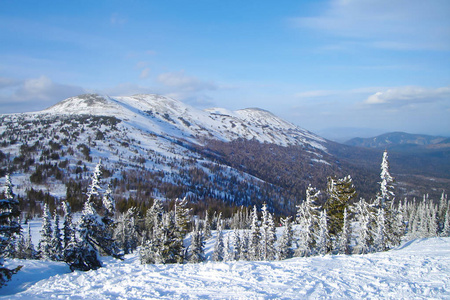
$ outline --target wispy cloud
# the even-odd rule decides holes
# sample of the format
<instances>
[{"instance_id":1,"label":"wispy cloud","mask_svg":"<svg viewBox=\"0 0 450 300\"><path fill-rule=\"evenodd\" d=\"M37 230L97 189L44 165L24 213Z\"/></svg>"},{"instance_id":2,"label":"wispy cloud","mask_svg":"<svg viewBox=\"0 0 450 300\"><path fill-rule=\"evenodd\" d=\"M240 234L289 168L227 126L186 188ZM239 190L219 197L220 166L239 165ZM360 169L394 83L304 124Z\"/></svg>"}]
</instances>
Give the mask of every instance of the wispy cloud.
<instances>
[{"instance_id":1,"label":"wispy cloud","mask_svg":"<svg viewBox=\"0 0 450 300\"><path fill-rule=\"evenodd\" d=\"M39 76L41 77L22 80L7 78L0 78L0 104L4 107L11 107L15 105L19 111L29 111L31 103L33 108L39 109L43 109L66 98L85 93L86 90L78 86L57 83L45 76Z\"/></svg>"},{"instance_id":2,"label":"wispy cloud","mask_svg":"<svg viewBox=\"0 0 450 300\"><path fill-rule=\"evenodd\" d=\"M342 37L346 37L352 40L362 41L365 46L395 50L450 50L450 2L446 0L431 0L427 1L419 0L331 0L326 10L314 17L300 17L292 19L292 24L300 28L315 30Z\"/></svg>"},{"instance_id":3,"label":"wispy cloud","mask_svg":"<svg viewBox=\"0 0 450 300\"><path fill-rule=\"evenodd\" d=\"M372 105L382 105L388 107L399 107L421 103L433 103L445 101L450 105L450 87L430 88L426 88L414 86L407 86L405 87L400 87L392 88L377 92L369 96L364 102L365 104Z\"/></svg>"}]
</instances>

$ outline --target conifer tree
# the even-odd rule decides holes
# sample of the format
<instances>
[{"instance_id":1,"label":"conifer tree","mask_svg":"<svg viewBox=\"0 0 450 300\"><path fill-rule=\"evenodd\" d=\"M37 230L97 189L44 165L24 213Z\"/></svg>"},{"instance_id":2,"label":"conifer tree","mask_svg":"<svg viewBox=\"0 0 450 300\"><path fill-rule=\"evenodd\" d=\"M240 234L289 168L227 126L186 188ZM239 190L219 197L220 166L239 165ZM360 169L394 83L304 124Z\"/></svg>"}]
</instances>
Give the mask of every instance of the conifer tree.
<instances>
[{"instance_id":1,"label":"conifer tree","mask_svg":"<svg viewBox=\"0 0 450 300\"><path fill-rule=\"evenodd\" d=\"M261 250L261 258L264 260L274 260L276 253L275 244L276 240L275 227L272 216L268 211L267 206L264 202L262 209L262 215L261 238L261 243L262 241Z\"/></svg>"},{"instance_id":2,"label":"conifer tree","mask_svg":"<svg viewBox=\"0 0 450 300\"><path fill-rule=\"evenodd\" d=\"M205 260L204 246L205 246L203 235L201 231L198 223L196 223L195 227L194 225L194 230L191 234L191 242L189 254L189 262L193 263L197 263L202 262Z\"/></svg>"},{"instance_id":3,"label":"conifer tree","mask_svg":"<svg viewBox=\"0 0 450 300\"><path fill-rule=\"evenodd\" d=\"M252 221L250 231L250 237L248 251L248 259L253 261L260 260L261 258L261 234L258 215L256 206L254 206L251 215Z\"/></svg>"},{"instance_id":4,"label":"conifer tree","mask_svg":"<svg viewBox=\"0 0 450 300\"><path fill-rule=\"evenodd\" d=\"M331 237L336 237L342 229L344 216L344 210L348 207L350 200L354 198L356 194L355 189L353 185L352 179L349 175L341 179L339 179L332 177L328 177L327 190L329 197L324 206L327 212L329 220L329 232Z\"/></svg>"},{"instance_id":5,"label":"conifer tree","mask_svg":"<svg viewBox=\"0 0 450 300\"><path fill-rule=\"evenodd\" d=\"M54 255L52 244L53 231L51 221L51 215L47 203L45 203L44 206L42 221L41 238L39 242L39 254L41 259L48 260L52 260Z\"/></svg>"},{"instance_id":6,"label":"conifer tree","mask_svg":"<svg viewBox=\"0 0 450 300\"><path fill-rule=\"evenodd\" d=\"M441 235L441 236L448 237L450 236L450 206L448 206L445 214L443 228Z\"/></svg>"},{"instance_id":7,"label":"conifer tree","mask_svg":"<svg viewBox=\"0 0 450 300\"><path fill-rule=\"evenodd\" d=\"M291 221L292 217L287 217L285 218L281 218L282 225L284 228L283 233L279 241L278 248L278 260L282 260L293 257L294 252L292 248L293 236L292 222Z\"/></svg>"},{"instance_id":8,"label":"conifer tree","mask_svg":"<svg viewBox=\"0 0 450 300\"><path fill-rule=\"evenodd\" d=\"M67 248L71 240L75 240L75 231L72 219L72 215L70 205L66 200L65 202L63 202L64 219L63 228L63 249Z\"/></svg>"},{"instance_id":9,"label":"conifer tree","mask_svg":"<svg viewBox=\"0 0 450 300\"><path fill-rule=\"evenodd\" d=\"M246 261L249 260L249 243L250 237L249 239L249 234L248 230L245 230L243 233L241 241L241 245L239 259L240 260Z\"/></svg>"},{"instance_id":10,"label":"conifer tree","mask_svg":"<svg viewBox=\"0 0 450 300\"><path fill-rule=\"evenodd\" d=\"M320 215L319 220L319 230L316 243L317 251L319 255L324 255L328 253L330 248L330 236L329 236L327 211L323 210Z\"/></svg>"},{"instance_id":11,"label":"conifer tree","mask_svg":"<svg viewBox=\"0 0 450 300\"><path fill-rule=\"evenodd\" d=\"M222 223L219 214L217 234L216 241L214 247L213 255L212 257L213 261L219 262L224 260L224 247L223 236Z\"/></svg>"},{"instance_id":12,"label":"conifer tree","mask_svg":"<svg viewBox=\"0 0 450 300\"><path fill-rule=\"evenodd\" d=\"M225 238L224 249L224 261L233 261L234 259L232 245L232 243L230 239L230 235L228 233Z\"/></svg>"},{"instance_id":13,"label":"conifer tree","mask_svg":"<svg viewBox=\"0 0 450 300\"><path fill-rule=\"evenodd\" d=\"M369 206L365 200L361 198L357 204L356 202L355 212L357 219L357 229L358 227L357 234L356 243L354 251L358 254L363 254L368 253L372 251L373 239L373 227L374 219L369 207Z\"/></svg>"},{"instance_id":14,"label":"conifer tree","mask_svg":"<svg viewBox=\"0 0 450 300\"><path fill-rule=\"evenodd\" d=\"M386 239L385 215L383 208L379 208L378 211L376 221L376 231L374 239L374 249L377 251L383 251L387 250Z\"/></svg>"},{"instance_id":15,"label":"conifer tree","mask_svg":"<svg viewBox=\"0 0 450 300\"><path fill-rule=\"evenodd\" d=\"M240 235L238 230L236 229L234 229L233 234L233 253L232 260L236 261L240 260L241 256L242 248Z\"/></svg>"},{"instance_id":16,"label":"conifer tree","mask_svg":"<svg viewBox=\"0 0 450 300\"><path fill-rule=\"evenodd\" d=\"M54 225L52 237L51 241L52 255L51 259L57 261L61 260L63 259L62 254L63 253L62 236L61 231L59 225L59 216L55 208L54 217Z\"/></svg>"},{"instance_id":17,"label":"conifer tree","mask_svg":"<svg viewBox=\"0 0 450 300\"><path fill-rule=\"evenodd\" d=\"M347 208L345 208L344 213L344 221L343 226L338 238L337 251L338 254L350 254L351 250L350 251L351 234L351 230L350 223L347 211Z\"/></svg>"},{"instance_id":18,"label":"conifer tree","mask_svg":"<svg viewBox=\"0 0 450 300\"><path fill-rule=\"evenodd\" d=\"M137 248L139 240L138 230L137 227L136 220L138 213L136 207L131 207L125 213L120 216L119 220L115 229L114 240L116 240L118 246L124 250L124 254L128 254L133 252Z\"/></svg>"},{"instance_id":19,"label":"conifer tree","mask_svg":"<svg viewBox=\"0 0 450 300\"><path fill-rule=\"evenodd\" d=\"M28 223L28 227L27 234L25 238L25 245L24 249L25 253L25 258L28 259L35 259L37 256L37 251L36 251L33 243L32 242L31 230L30 223Z\"/></svg>"},{"instance_id":20,"label":"conifer tree","mask_svg":"<svg viewBox=\"0 0 450 300\"><path fill-rule=\"evenodd\" d=\"M380 186L380 190L374 203L377 208L381 208L385 209L390 207L391 203L395 197L394 188L393 184L394 180L390 174L389 167L388 154L386 149L383 154L380 177L381 177Z\"/></svg>"},{"instance_id":21,"label":"conifer tree","mask_svg":"<svg viewBox=\"0 0 450 300\"><path fill-rule=\"evenodd\" d=\"M204 238L206 239L210 238L212 234L211 233L211 223L208 211L207 209L205 214L204 229Z\"/></svg>"},{"instance_id":22,"label":"conifer tree","mask_svg":"<svg viewBox=\"0 0 450 300\"><path fill-rule=\"evenodd\" d=\"M14 194L13 187L9 174L7 174L5 178L4 195L3 199L0 198L0 287L6 284L7 281L11 279L12 275L16 274L20 270L21 266L14 269L9 269L3 266L5 254L5 250L10 244L14 235L21 233L21 227L18 221L18 218L20 214L19 203Z\"/></svg>"}]
</instances>

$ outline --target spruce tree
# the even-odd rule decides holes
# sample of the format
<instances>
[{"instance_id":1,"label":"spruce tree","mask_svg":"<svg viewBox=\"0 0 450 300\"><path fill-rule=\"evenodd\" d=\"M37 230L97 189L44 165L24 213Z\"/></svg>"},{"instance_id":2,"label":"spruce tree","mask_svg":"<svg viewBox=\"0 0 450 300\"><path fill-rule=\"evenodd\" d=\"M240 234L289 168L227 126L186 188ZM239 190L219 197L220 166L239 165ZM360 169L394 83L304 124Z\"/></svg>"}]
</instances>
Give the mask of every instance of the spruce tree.
<instances>
[{"instance_id":1,"label":"spruce tree","mask_svg":"<svg viewBox=\"0 0 450 300\"><path fill-rule=\"evenodd\" d=\"M379 207L376 220L376 230L374 238L374 249L377 251L383 251L387 250L386 237L385 216L384 209Z\"/></svg>"},{"instance_id":2,"label":"spruce tree","mask_svg":"<svg viewBox=\"0 0 450 300\"><path fill-rule=\"evenodd\" d=\"M54 251L52 243L53 231L51 221L51 215L47 203L44 204L42 221L41 238L39 242L39 256L44 260L52 260L54 257Z\"/></svg>"},{"instance_id":3,"label":"spruce tree","mask_svg":"<svg viewBox=\"0 0 450 300\"><path fill-rule=\"evenodd\" d=\"M278 248L278 260L282 260L293 257L294 252L292 248L293 236L292 222L291 221L292 217L287 217L285 218L281 218L282 225L284 228L283 233L279 241Z\"/></svg>"},{"instance_id":4,"label":"spruce tree","mask_svg":"<svg viewBox=\"0 0 450 300\"><path fill-rule=\"evenodd\" d=\"M63 249L67 248L71 240L75 240L75 231L72 219L72 215L70 205L66 200L65 202L63 202L64 219L63 228Z\"/></svg>"},{"instance_id":5,"label":"spruce tree","mask_svg":"<svg viewBox=\"0 0 450 300\"><path fill-rule=\"evenodd\" d=\"M213 261L219 262L224 260L224 247L223 236L222 223L219 215L218 224L217 234L216 241L214 247L213 255L212 257Z\"/></svg>"},{"instance_id":6,"label":"spruce tree","mask_svg":"<svg viewBox=\"0 0 450 300\"><path fill-rule=\"evenodd\" d=\"M274 260L276 253L275 244L276 240L275 227L272 216L268 210L266 205L264 202L262 209L262 215L261 238L261 258L264 260Z\"/></svg>"},{"instance_id":7,"label":"spruce tree","mask_svg":"<svg viewBox=\"0 0 450 300\"><path fill-rule=\"evenodd\" d=\"M54 222L53 220L54 225L52 237L51 242L52 251L52 255L51 259L56 261L63 260L62 253L63 255L63 244L61 231L59 225L59 216L55 208L54 215Z\"/></svg>"},{"instance_id":8,"label":"spruce tree","mask_svg":"<svg viewBox=\"0 0 450 300\"><path fill-rule=\"evenodd\" d=\"M207 239L211 237L212 236L211 231L211 223L208 211L207 209L205 214L204 229L204 238Z\"/></svg>"},{"instance_id":9,"label":"spruce tree","mask_svg":"<svg viewBox=\"0 0 450 300\"><path fill-rule=\"evenodd\" d=\"M12 239L15 234L20 234L21 230L21 227L18 220L20 214L19 203L14 194L13 187L9 174L6 174L4 189L4 197L0 199L0 287L6 284L7 281L11 279L12 275L16 274L20 270L21 266L14 269L9 269L3 266L5 254L5 250L10 244Z\"/></svg>"},{"instance_id":10,"label":"spruce tree","mask_svg":"<svg viewBox=\"0 0 450 300\"><path fill-rule=\"evenodd\" d=\"M27 234L25 238L25 258L28 259L36 259L37 255L37 251L36 251L33 243L32 242L31 230L30 223L28 223L28 227Z\"/></svg>"},{"instance_id":11,"label":"spruce tree","mask_svg":"<svg viewBox=\"0 0 450 300\"><path fill-rule=\"evenodd\" d=\"M241 256L242 248L240 235L238 230L236 229L234 229L233 234L233 253L232 260L236 261L240 260Z\"/></svg>"},{"instance_id":12,"label":"spruce tree","mask_svg":"<svg viewBox=\"0 0 450 300\"><path fill-rule=\"evenodd\" d=\"M363 254L371 252L373 249L373 236L374 218L369 206L365 200L361 198L357 204L356 202L355 212L357 220L357 227L356 244L354 250L356 254Z\"/></svg>"},{"instance_id":13,"label":"spruce tree","mask_svg":"<svg viewBox=\"0 0 450 300\"><path fill-rule=\"evenodd\" d=\"M338 238L337 251L338 254L350 254L351 252L350 248L351 236L351 228L349 219L347 211L347 208L345 208L344 213L344 221L342 230L340 233Z\"/></svg>"},{"instance_id":14,"label":"spruce tree","mask_svg":"<svg viewBox=\"0 0 450 300\"><path fill-rule=\"evenodd\" d=\"M320 255L324 255L328 253L330 249L330 237L329 235L327 211L323 210L320 215L319 220L319 229L316 244L317 249L317 253Z\"/></svg>"},{"instance_id":15,"label":"spruce tree","mask_svg":"<svg viewBox=\"0 0 450 300\"><path fill-rule=\"evenodd\" d=\"M256 206L254 206L251 215L252 221L250 231L250 237L248 251L248 259L253 261L260 260L261 258L261 234L259 220Z\"/></svg>"},{"instance_id":16,"label":"spruce tree","mask_svg":"<svg viewBox=\"0 0 450 300\"><path fill-rule=\"evenodd\" d=\"M193 263L197 263L202 262L205 260L204 246L205 246L203 235L200 229L199 224L200 223L196 223L195 227L194 225L194 230L191 234L191 244L189 250L189 262Z\"/></svg>"},{"instance_id":17,"label":"spruce tree","mask_svg":"<svg viewBox=\"0 0 450 300\"><path fill-rule=\"evenodd\" d=\"M331 237L336 237L342 229L343 224L344 214L345 208L347 208L351 200L355 197L356 193L355 189L353 185L352 179L349 175L341 179L339 179L332 177L328 177L327 190L329 197L324 206L327 212L329 220L329 232Z\"/></svg>"}]
</instances>

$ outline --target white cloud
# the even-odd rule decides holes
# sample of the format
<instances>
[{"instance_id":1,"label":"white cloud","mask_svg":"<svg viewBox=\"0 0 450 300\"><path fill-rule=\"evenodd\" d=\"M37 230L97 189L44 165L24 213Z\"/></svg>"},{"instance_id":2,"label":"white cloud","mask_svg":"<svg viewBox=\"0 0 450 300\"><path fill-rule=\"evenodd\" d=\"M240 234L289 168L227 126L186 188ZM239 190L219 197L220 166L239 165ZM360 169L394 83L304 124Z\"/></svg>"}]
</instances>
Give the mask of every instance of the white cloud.
<instances>
[{"instance_id":1,"label":"white cloud","mask_svg":"<svg viewBox=\"0 0 450 300\"><path fill-rule=\"evenodd\" d=\"M405 87L400 87L392 88L377 92L369 96L364 102L365 104L372 105L382 104L386 106L397 107L421 103L433 103L438 102L445 100L450 104L450 87L445 87L437 88L433 89L414 86L407 86Z\"/></svg>"},{"instance_id":2,"label":"white cloud","mask_svg":"<svg viewBox=\"0 0 450 300\"><path fill-rule=\"evenodd\" d=\"M291 20L296 27L322 31L334 35L363 41L366 46L399 50L412 49L419 49L450 50L450 0L394 0L331 0L327 9L317 16L313 17L299 17Z\"/></svg>"},{"instance_id":3,"label":"white cloud","mask_svg":"<svg viewBox=\"0 0 450 300\"><path fill-rule=\"evenodd\" d=\"M35 109L43 109L53 104L63 100L69 97L85 93L86 90L78 86L62 84L54 82L49 78L45 76L40 76L42 77L22 80L3 78L0 79L0 105L3 107L8 107L8 112L18 112L29 111L30 108Z\"/></svg>"}]
</instances>

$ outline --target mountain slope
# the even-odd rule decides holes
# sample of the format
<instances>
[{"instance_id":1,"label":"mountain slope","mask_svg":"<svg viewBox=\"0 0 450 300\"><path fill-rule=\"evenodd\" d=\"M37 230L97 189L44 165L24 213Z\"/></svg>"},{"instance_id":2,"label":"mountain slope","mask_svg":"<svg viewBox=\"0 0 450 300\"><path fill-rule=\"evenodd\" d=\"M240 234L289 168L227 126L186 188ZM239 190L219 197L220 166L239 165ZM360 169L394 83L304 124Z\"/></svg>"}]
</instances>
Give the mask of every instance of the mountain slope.
<instances>
[{"instance_id":1,"label":"mountain slope","mask_svg":"<svg viewBox=\"0 0 450 300\"><path fill-rule=\"evenodd\" d=\"M222 109L199 110L171 98L158 95L136 95L128 97L112 97L89 94L67 99L42 112L52 114L83 114L109 116L119 116L125 122L151 133L159 135L169 135L173 137L185 139L192 143L201 144L202 139L208 138L230 141L238 138L255 139L261 142L267 142L285 146L294 145L309 144L316 148L324 150L326 141L318 136L311 133L279 118L269 112L259 109L244 109L233 112Z\"/></svg>"},{"instance_id":2,"label":"mountain slope","mask_svg":"<svg viewBox=\"0 0 450 300\"><path fill-rule=\"evenodd\" d=\"M362 147L375 148L381 149L388 148L415 147L435 145L439 144L448 143L448 138L438 136L434 136L417 134L412 134L401 132L393 132L387 133L374 137L370 138L354 138L344 143L347 145Z\"/></svg>"}]
</instances>

